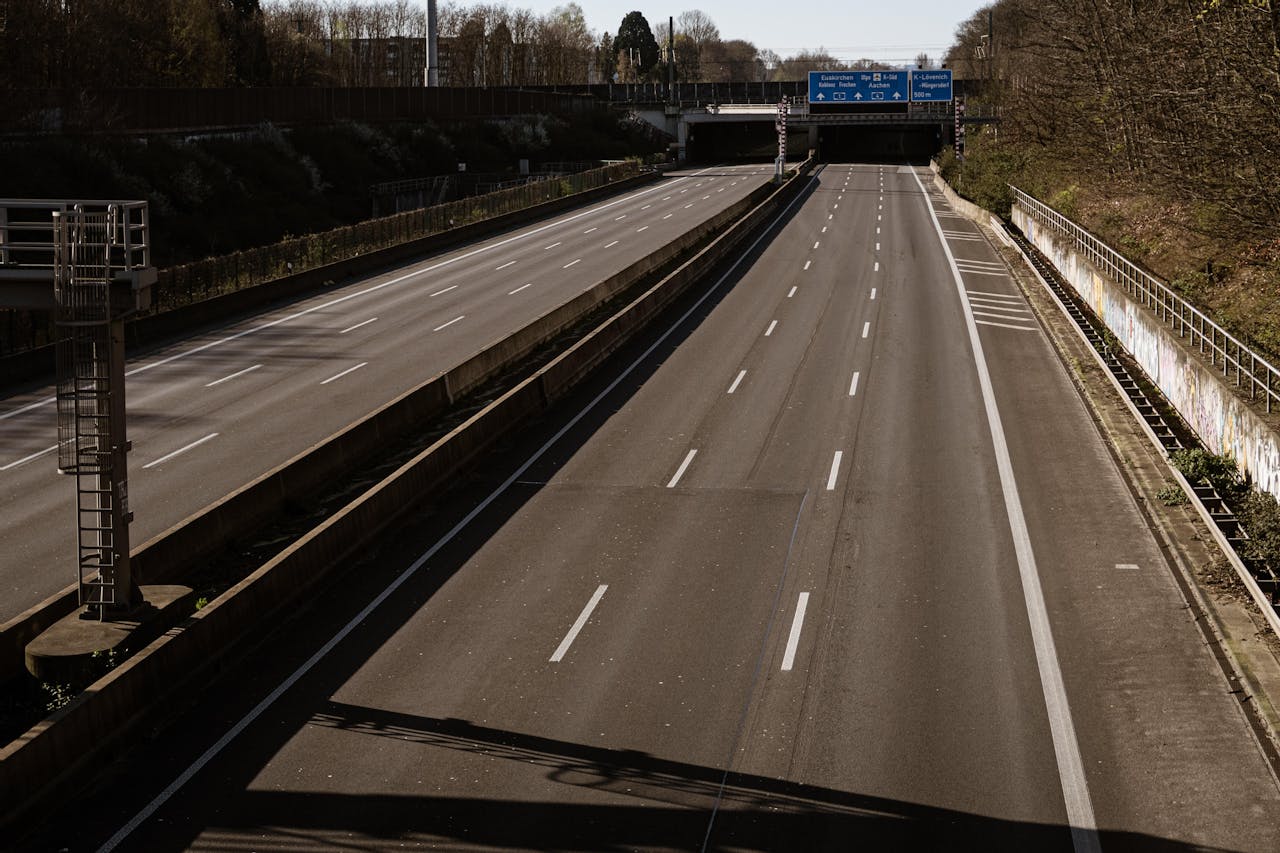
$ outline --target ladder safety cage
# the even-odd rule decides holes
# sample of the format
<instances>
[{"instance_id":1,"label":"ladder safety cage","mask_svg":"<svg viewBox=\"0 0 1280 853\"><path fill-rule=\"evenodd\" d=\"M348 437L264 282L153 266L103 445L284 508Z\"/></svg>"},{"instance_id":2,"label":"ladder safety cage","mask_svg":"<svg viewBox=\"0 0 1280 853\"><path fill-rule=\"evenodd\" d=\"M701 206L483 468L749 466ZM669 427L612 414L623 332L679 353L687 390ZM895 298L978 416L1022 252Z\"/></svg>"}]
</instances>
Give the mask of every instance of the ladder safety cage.
<instances>
[{"instance_id":1,"label":"ladder safety cage","mask_svg":"<svg viewBox=\"0 0 1280 853\"><path fill-rule=\"evenodd\" d=\"M157 272L151 263L148 202L143 201L0 199L0 307L51 312L56 333L58 470L76 478L77 573L80 603L88 615L101 619L129 611L141 601L129 564L131 514L128 501L125 390L124 320L148 307Z\"/></svg>"}]
</instances>

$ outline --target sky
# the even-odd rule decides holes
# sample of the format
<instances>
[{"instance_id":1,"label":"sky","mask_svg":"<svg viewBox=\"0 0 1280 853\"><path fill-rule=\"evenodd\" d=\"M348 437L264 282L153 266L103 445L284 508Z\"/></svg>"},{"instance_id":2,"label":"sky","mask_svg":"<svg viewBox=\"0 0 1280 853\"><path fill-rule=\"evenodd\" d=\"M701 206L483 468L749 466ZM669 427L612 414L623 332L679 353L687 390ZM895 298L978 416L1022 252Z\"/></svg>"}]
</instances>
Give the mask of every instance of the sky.
<instances>
[{"instance_id":1,"label":"sky","mask_svg":"<svg viewBox=\"0 0 1280 853\"><path fill-rule=\"evenodd\" d=\"M683 0L664 9L653 5L654 0L576 0L583 8L591 30L616 32L623 17L635 8L642 12L651 25L694 8L704 11L717 25L723 40L742 38L755 44L758 49L770 49L784 57L801 50L822 47L842 61L865 58L894 63L910 63L923 51L937 61L953 43L957 27L979 9L990 4L991 0L913 0L905 6L891 0L792 0L780 3L766 3L759 0ZM543 14L568 0L509 0L507 5Z\"/></svg>"}]
</instances>

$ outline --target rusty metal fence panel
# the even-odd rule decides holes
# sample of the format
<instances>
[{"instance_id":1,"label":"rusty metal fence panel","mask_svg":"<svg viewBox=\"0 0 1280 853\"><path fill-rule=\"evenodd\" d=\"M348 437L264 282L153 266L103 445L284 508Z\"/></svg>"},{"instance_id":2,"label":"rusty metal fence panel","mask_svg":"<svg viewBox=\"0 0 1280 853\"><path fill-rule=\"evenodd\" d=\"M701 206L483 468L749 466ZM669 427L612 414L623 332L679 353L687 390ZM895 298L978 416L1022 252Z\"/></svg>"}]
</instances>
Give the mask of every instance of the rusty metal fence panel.
<instances>
[{"instance_id":1,"label":"rusty metal fence panel","mask_svg":"<svg viewBox=\"0 0 1280 853\"><path fill-rule=\"evenodd\" d=\"M1273 401L1280 402L1280 372L1261 354L1242 341L1172 290L1167 284L1134 264L1094 235L1065 216L1026 193L1011 186L1015 200L1036 222L1069 240L1079 254L1087 258L1097 270L1108 277L1190 343L1228 378L1234 377L1235 386L1243 388L1247 385L1251 399L1263 398L1267 412L1271 412Z\"/></svg>"}]
</instances>

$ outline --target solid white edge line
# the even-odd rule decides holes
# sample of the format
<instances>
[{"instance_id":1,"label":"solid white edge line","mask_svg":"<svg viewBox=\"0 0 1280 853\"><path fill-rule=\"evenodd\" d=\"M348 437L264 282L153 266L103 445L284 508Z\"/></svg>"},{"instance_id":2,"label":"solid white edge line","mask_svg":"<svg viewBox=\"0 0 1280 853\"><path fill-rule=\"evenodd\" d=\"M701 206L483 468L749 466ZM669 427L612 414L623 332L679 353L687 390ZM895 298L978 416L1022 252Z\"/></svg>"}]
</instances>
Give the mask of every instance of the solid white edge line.
<instances>
[{"instance_id":1,"label":"solid white edge line","mask_svg":"<svg viewBox=\"0 0 1280 853\"><path fill-rule=\"evenodd\" d=\"M339 332L339 334L346 334L378 320L378 317L374 317L344 329Z\"/></svg>"},{"instance_id":2,"label":"solid white edge line","mask_svg":"<svg viewBox=\"0 0 1280 853\"><path fill-rule=\"evenodd\" d=\"M727 393L732 394L734 393L745 376L747 372L745 369L740 371L728 389Z\"/></svg>"},{"instance_id":3,"label":"solid white edge line","mask_svg":"<svg viewBox=\"0 0 1280 853\"><path fill-rule=\"evenodd\" d=\"M941 246L949 265L962 306L984 403L1023 589L1026 606L1074 849L1079 853L1100 853L1101 845L1081 756L1027 526L1020 500L1010 455L980 337L961 275L927 191L913 168L913 176L924 198Z\"/></svg>"},{"instance_id":4,"label":"solid white edge line","mask_svg":"<svg viewBox=\"0 0 1280 853\"><path fill-rule=\"evenodd\" d=\"M840 467L843 455L843 451L834 451L833 459L826 486L826 490L830 491L834 490L838 479Z\"/></svg>"},{"instance_id":5,"label":"solid white edge line","mask_svg":"<svg viewBox=\"0 0 1280 853\"><path fill-rule=\"evenodd\" d=\"M691 463L697 452L697 449L691 449L686 456L674 475L668 483L666 488L674 488L685 472Z\"/></svg>"},{"instance_id":6,"label":"solid white edge line","mask_svg":"<svg viewBox=\"0 0 1280 853\"><path fill-rule=\"evenodd\" d=\"M98 849L97 853L110 853L171 798L322 660L421 569L434 556L457 537L466 527L514 484L556 444L573 429L660 347L733 275L742 263L802 199L804 195L797 195L734 261L715 283L604 388L510 475L414 561L301 665L239 720Z\"/></svg>"},{"instance_id":7,"label":"solid white edge line","mask_svg":"<svg viewBox=\"0 0 1280 853\"><path fill-rule=\"evenodd\" d=\"M345 370L321 382L320 385L325 385L337 380L367 365L369 362L363 362Z\"/></svg>"},{"instance_id":8,"label":"solid white edge line","mask_svg":"<svg viewBox=\"0 0 1280 853\"><path fill-rule=\"evenodd\" d=\"M608 588L608 584L600 584L549 660L549 662L556 663L560 662L582 629L586 624L590 616Z\"/></svg>"},{"instance_id":9,"label":"solid white edge line","mask_svg":"<svg viewBox=\"0 0 1280 853\"><path fill-rule=\"evenodd\" d=\"M466 315L461 315L433 329L432 332L438 332L464 319Z\"/></svg>"},{"instance_id":10,"label":"solid white edge line","mask_svg":"<svg viewBox=\"0 0 1280 853\"><path fill-rule=\"evenodd\" d=\"M297 319L419 276L530 237L658 191L656 186L617 199L525 232L475 249L420 269L414 270L382 283L331 300L206 343L153 362L136 367L126 372L126 377L138 374ZM0 414L0 422L56 401L56 397L51 396ZM718 167L712 166L690 175L677 177L671 180L685 180Z\"/></svg>"},{"instance_id":11,"label":"solid white edge line","mask_svg":"<svg viewBox=\"0 0 1280 853\"><path fill-rule=\"evenodd\" d=\"M783 659L781 666L781 671L788 671L792 670L801 633L809 595L809 591L799 593L797 605Z\"/></svg>"},{"instance_id":12,"label":"solid white edge line","mask_svg":"<svg viewBox=\"0 0 1280 853\"><path fill-rule=\"evenodd\" d=\"M50 447L32 454L0 467L0 471L6 471L45 455L57 449L60 445L56 444Z\"/></svg>"},{"instance_id":13,"label":"solid white edge line","mask_svg":"<svg viewBox=\"0 0 1280 853\"><path fill-rule=\"evenodd\" d=\"M853 373L848 395L851 396L855 396L857 391L860 377L860 372L856 371Z\"/></svg>"},{"instance_id":14,"label":"solid white edge line","mask_svg":"<svg viewBox=\"0 0 1280 853\"><path fill-rule=\"evenodd\" d=\"M205 388L213 387L241 376L261 368L263 364L257 364L250 367L246 368L217 380L205 384ZM366 322L372 322L372 320Z\"/></svg>"},{"instance_id":15,"label":"solid white edge line","mask_svg":"<svg viewBox=\"0 0 1280 853\"><path fill-rule=\"evenodd\" d=\"M204 443L211 440L220 434L216 432L208 435L170 453L142 466L144 470L160 464L161 464Z\"/></svg>"}]
</instances>

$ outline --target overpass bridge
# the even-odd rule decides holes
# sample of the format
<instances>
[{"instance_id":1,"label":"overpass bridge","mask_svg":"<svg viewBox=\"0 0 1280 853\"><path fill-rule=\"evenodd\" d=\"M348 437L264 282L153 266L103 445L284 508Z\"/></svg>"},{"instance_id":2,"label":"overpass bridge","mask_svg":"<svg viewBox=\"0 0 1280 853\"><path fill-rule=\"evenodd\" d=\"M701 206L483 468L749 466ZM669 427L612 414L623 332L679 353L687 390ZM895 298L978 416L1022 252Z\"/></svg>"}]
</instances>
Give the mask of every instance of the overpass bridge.
<instances>
[{"instance_id":1,"label":"overpass bridge","mask_svg":"<svg viewBox=\"0 0 1280 853\"><path fill-rule=\"evenodd\" d=\"M945 145L954 143L956 116L953 103L847 106L809 105L803 92L791 103L788 116L789 150L816 150L822 158L926 160ZM723 158L768 156L776 147L776 123L779 102L705 102L635 105L633 114L670 136L680 158L692 161ZM963 113L962 124L994 123L999 117L989 110Z\"/></svg>"},{"instance_id":2,"label":"overpass bridge","mask_svg":"<svg viewBox=\"0 0 1280 853\"><path fill-rule=\"evenodd\" d=\"M589 96L616 109L625 109L668 136L681 159L690 161L770 157L776 149L775 123L778 104L785 98L789 103L789 150L816 150L826 159L925 159L945 145L953 143L956 124L953 102L935 103L809 105L807 81L736 81L718 83L617 83L575 86L533 87L537 91ZM971 107L961 118L962 125L992 123L1000 119L992 109ZM988 83L979 80L955 79L952 84L958 99L979 94Z\"/></svg>"}]
</instances>

